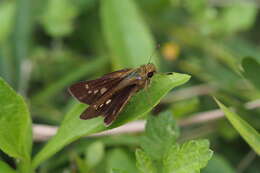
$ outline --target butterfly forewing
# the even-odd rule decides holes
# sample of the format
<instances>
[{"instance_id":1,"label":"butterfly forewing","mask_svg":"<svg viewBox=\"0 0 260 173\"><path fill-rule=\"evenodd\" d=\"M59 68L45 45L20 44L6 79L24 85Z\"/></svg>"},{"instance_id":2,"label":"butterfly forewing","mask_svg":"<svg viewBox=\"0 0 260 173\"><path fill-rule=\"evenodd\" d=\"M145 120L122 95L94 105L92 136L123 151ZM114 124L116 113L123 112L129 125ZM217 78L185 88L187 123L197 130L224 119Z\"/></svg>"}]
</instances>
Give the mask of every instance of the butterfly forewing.
<instances>
[{"instance_id":1,"label":"butterfly forewing","mask_svg":"<svg viewBox=\"0 0 260 173\"><path fill-rule=\"evenodd\" d=\"M103 95L116 85L122 80L125 75L127 75L130 70L131 69L123 69L125 70L121 70L110 73L105 75L98 79L94 80L80 82L72 85L69 89L70 93L81 102L85 103L90 105L91 104L97 100Z\"/></svg>"}]
</instances>

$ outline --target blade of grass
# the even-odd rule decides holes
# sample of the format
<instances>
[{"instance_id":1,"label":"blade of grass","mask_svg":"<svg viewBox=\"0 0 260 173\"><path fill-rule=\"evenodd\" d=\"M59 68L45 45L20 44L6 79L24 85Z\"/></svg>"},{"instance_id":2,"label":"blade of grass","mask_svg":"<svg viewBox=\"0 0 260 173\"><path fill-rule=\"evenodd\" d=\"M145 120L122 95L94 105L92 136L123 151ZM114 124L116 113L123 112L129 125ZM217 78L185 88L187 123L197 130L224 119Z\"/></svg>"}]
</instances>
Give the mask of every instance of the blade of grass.
<instances>
[{"instance_id":1,"label":"blade of grass","mask_svg":"<svg viewBox=\"0 0 260 173\"><path fill-rule=\"evenodd\" d=\"M108 59L106 58L96 58L96 59L90 62L84 64L77 69L73 70L70 74L65 76L62 78L58 80L50 86L48 86L32 98L32 102L39 102L37 103L45 102L49 100L54 97L55 97L55 94L67 87L72 83L83 77L93 73L97 71L97 69L103 68L108 62Z\"/></svg>"},{"instance_id":2,"label":"blade of grass","mask_svg":"<svg viewBox=\"0 0 260 173\"><path fill-rule=\"evenodd\" d=\"M260 154L260 134L251 126L245 121L239 117L240 116L228 109L228 108L215 98L214 99L218 105L225 114L225 115L229 121L233 126L240 134L244 139L252 148L259 156Z\"/></svg>"},{"instance_id":3,"label":"blade of grass","mask_svg":"<svg viewBox=\"0 0 260 173\"><path fill-rule=\"evenodd\" d=\"M29 43L31 36L30 37L31 33L32 22L31 18L32 14L32 7L33 1L31 0L17 0L16 3L16 12L14 28L12 39L13 51L14 60L15 75L14 74L15 80L15 86L21 93L25 93L26 88L28 80L23 80L24 75L22 69L22 64L26 58L28 58Z\"/></svg>"}]
</instances>

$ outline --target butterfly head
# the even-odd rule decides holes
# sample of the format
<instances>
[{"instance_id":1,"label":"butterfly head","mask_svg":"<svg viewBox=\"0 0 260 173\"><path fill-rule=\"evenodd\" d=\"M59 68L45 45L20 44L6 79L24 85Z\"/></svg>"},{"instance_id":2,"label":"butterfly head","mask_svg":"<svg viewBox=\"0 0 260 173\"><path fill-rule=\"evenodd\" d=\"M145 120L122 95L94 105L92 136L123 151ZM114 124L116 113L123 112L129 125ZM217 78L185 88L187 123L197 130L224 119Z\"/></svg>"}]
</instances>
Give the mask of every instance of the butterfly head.
<instances>
[{"instance_id":1,"label":"butterfly head","mask_svg":"<svg viewBox=\"0 0 260 173\"><path fill-rule=\"evenodd\" d=\"M155 72L156 72L156 68L154 64L150 63L149 63L145 65L144 65L139 68L140 72L139 70L140 77L141 75L143 79L148 79L152 78Z\"/></svg>"}]
</instances>

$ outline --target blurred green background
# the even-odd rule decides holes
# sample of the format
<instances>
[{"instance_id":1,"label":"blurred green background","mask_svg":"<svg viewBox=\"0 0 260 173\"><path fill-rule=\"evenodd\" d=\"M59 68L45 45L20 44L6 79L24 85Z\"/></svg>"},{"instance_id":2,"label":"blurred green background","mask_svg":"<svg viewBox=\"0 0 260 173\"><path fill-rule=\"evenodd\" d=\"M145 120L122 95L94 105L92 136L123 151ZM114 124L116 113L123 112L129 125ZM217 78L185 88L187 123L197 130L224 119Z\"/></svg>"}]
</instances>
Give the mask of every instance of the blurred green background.
<instances>
[{"instance_id":1,"label":"blurred green background","mask_svg":"<svg viewBox=\"0 0 260 173\"><path fill-rule=\"evenodd\" d=\"M72 106L75 101L67 92L68 86L77 81L93 79L104 74L120 68L135 67L147 63L155 48L158 53L151 58L161 72L178 72L190 74L192 78L188 83L168 94L155 109L154 114L166 109L170 109L175 119L180 122L201 112L211 111L218 108L210 95L215 95L227 105L235 108L238 114L256 129L260 129L260 105L259 101L260 93L260 55L259 38L260 23L259 8L260 4L256 1L235 0L92 0L1 0L0 5L0 74L16 91L25 96L29 105L34 124L59 125L68 109ZM49 160L39 168L39 172L76 172L81 164L81 172L86 171L81 163L83 158L89 165L93 164L92 172L108 172L109 168L122 164L130 172L135 172L134 151L142 134L130 134L124 135L83 139L70 145ZM260 160L248 145L239 135L225 118L194 124L183 125L181 129L181 140L204 137L210 139L211 147L214 152L213 158L202 172L207 173L215 173L220 172L231 173L235 172L258 173L260 169ZM95 151L100 155L97 162L91 163L91 151ZM3 153L0 153L0 158L13 165L14 161ZM42 146L44 142L36 142L33 153L37 152ZM160 47L156 48L159 43Z\"/></svg>"}]
</instances>

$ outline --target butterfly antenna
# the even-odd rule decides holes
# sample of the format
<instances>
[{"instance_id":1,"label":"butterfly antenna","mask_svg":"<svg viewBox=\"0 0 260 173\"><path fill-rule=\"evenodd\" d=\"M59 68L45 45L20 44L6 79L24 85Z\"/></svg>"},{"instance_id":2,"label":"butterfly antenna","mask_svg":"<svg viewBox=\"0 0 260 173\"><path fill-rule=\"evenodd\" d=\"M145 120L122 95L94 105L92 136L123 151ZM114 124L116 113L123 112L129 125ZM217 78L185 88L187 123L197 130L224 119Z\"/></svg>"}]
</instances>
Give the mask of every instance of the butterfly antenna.
<instances>
[{"instance_id":1,"label":"butterfly antenna","mask_svg":"<svg viewBox=\"0 0 260 173\"><path fill-rule=\"evenodd\" d=\"M148 65L150 63L152 58L155 54L158 49L160 48L160 44L157 44L156 48L155 48L149 58Z\"/></svg>"}]
</instances>

